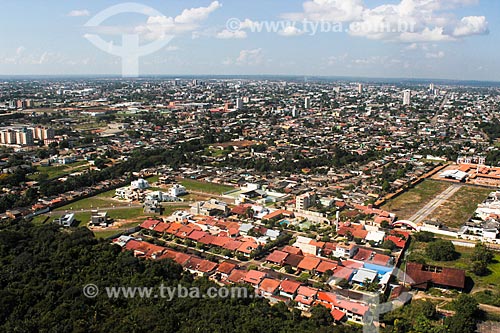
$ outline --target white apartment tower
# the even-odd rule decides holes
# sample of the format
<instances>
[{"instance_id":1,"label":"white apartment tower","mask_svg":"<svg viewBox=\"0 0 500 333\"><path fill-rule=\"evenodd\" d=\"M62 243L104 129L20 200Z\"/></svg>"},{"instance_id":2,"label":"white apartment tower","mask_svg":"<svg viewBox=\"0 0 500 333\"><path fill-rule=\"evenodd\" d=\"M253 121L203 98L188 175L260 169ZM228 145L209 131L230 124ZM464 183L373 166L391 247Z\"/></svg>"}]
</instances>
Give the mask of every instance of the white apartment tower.
<instances>
[{"instance_id":1,"label":"white apartment tower","mask_svg":"<svg viewBox=\"0 0 500 333\"><path fill-rule=\"evenodd\" d=\"M410 105L411 103L411 91L409 90L404 90L403 93L403 105Z\"/></svg>"},{"instance_id":2,"label":"white apartment tower","mask_svg":"<svg viewBox=\"0 0 500 333\"><path fill-rule=\"evenodd\" d=\"M304 105L305 109L307 109L311 108L311 101L310 97L306 97L304 100Z\"/></svg>"}]
</instances>

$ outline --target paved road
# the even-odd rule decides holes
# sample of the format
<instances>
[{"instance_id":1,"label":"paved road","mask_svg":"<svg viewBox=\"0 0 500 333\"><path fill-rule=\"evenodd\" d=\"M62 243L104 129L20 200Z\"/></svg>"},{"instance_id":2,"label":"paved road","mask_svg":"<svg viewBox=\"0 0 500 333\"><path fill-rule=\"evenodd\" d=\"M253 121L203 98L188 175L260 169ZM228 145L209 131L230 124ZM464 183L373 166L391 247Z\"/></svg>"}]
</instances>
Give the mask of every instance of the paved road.
<instances>
[{"instance_id":1,"label":"paved road","mask_svg":"<svg viewBox=\"0 0 500 333\"><path fill-rule=\"evenodd\" d=\"M433 199L427 204L414 214L409 220L417 224L423 221L448 199L463 186L458 184L453 184Z\"/></svg>"}]
</instances>

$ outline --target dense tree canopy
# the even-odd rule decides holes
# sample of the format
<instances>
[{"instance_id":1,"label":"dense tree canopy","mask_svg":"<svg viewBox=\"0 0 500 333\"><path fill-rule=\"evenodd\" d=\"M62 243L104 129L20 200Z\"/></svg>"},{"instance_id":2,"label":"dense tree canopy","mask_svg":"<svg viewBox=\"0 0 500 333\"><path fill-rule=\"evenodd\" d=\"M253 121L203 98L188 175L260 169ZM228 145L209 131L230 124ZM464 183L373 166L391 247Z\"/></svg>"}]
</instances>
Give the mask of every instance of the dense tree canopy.
<instances>
[{"instance_id":1,"label":"dense tree canopy","mask_svg":"<svg viewBox=\"0 0 500 333\"><path fill-rule=\"evenodd\" d=\"M356 332L355 328L331 327L331 319L323 309L314 310L311 318L302 317L296 310L290 311L285 305L271 306L266 300L258 298L238 299L209 299L175 298L170 301L166 299L110 299L104 295L91 299L83 296L82 287L90 282L100 286L157 286L162 283L169 286L182 285L186 287L198 286L203 290L216 285L206 279L195 280L178 265L170 261L148 261L135 258L130 252L122 252L118 246L96 240L88 229L82 228L61 231L56 225L35 226L24 223L0 227L0 332L224 332Z\"/></svg>"}]
</instances>

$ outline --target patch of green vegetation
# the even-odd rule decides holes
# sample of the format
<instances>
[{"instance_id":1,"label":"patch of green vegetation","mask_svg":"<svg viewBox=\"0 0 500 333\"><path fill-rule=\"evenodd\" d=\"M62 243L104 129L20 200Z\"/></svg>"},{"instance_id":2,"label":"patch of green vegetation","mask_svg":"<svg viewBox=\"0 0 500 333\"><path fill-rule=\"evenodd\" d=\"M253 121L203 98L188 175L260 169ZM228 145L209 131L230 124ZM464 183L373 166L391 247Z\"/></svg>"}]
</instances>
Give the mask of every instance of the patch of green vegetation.
<instances>
[{"instance_id":1,"label":"patch of green vegetation","mask_svg":"<svg viewBox=\"0 0 500 333\"><path fill-rule=\"evenodd\" d=\"M46 221L49 222L51 218L47 219L48 216L46 215L37 215L39 216L35 216L32 221L33 224L38 225L42 224Z\"/></svg>"},{"instance_id":2,"label":"patch of green vegetation","mask_svg":"<svg viewBox=\"0 0 500 333\"><path fill-rule=\"evenodd\" d=\"M396 213L399 219L406 219L410 217L414 214L421 208L429 202L436 196L450 186L450 184L443 182L432 180L425 180L417 185L413 188L388 201L386 204L381 207L384 210Z\"/></svg>"},{"instance_id":3,"label":"patch of green vegetation","mask_svg":"<svg viewBox=\"0 0 500 333\"><path fill-rule=\"evenodd\" d=\"M219 195L223 193L234 189L233 187L224 185L205 182L189 179L183 179L179 182L184 186L185 186L188 191L194 191L215 194L219 194Z\"/></svg>"},{"instance_id":4,"label":"patch of green vegetation","mask_svg":"<svg viewBox=\"0 0 500 333\"><path fill-rule=\"evenodd\" d=\"M57 209L57 211L76 210L100 209L105 208L114 207L112 206L119 207L125 207L129 205L129 203L125 202L107 200L104 198L100 198L97 196L87 198L68 204Z\"/></svg>"},{"instance_id":5,"label":"patch of green vegetation","mask_svg":"<svg viewBox=\"0 0 500 333\"><path fill-rule=\"evenodd\" d=\"M484 201L492 190L479 187L467 186L463 186L432 213L428 218L441 222L449 227L458 228L469 219L477 208L478 204Z\"/></svg>"},{"instance_id":6,"label":"patch of green vegetation","mask_svg":"<svg viewBox=\"0 0 500 333\"><path fill-rule=\"evenodd\" d=\"M491 305L495 306L500 307L500 292L495 292L491 290L483 290L473 294L473 296L478 302L478 303Z\"/></svg>"},{"instance_id":7,"label":"patch of green vegetation","mask_svg":"<svg viewBox=\"0 0 500 333\"><path fill-rule=\"evenodd\" d=\"M42 166L37 166L37 171L41 174L47 174L49 179L60 177L67 174L83 170L87 168L88 162L86 161L80 161L65 165Z\"/></svg>"},{"instance_id":8,"label":"patch of green vegetation","mask_svg":"<svg viewBox=\"0 0 500 333\"><path fill-rule=\"evenodd\" d=\"M122 209L112 210L108 212L108 216L112 219L116 220L121 219L128 220L141 218L139 217L144 216L148 216L149 214L144 213L142 208L139 207L137 208Z\"/></svg>"},{"instance_id":9,"label":"patch of green vegetation","mask_svg":"<svg viewBox=\"0 0 500 333\"><path fill-rule=\"evenodd\" d=\"M149 184L155 183L159 181L160 176L158 175L154 175L156 176L152 176L145 179L146 180L150 183Z\"/></svg>"},{"instance_id":10,"label":"patch of green vegetation","mask_svg":"<svg viewBox=\"0 0 500 333\"><path fill-rule=\"evenodd\" d=\"M118 234L122 232L122 230L107 230L105 231L93 231L94 234L96 238L100 239L104 239Z\"/></svg>"}]
</instances>

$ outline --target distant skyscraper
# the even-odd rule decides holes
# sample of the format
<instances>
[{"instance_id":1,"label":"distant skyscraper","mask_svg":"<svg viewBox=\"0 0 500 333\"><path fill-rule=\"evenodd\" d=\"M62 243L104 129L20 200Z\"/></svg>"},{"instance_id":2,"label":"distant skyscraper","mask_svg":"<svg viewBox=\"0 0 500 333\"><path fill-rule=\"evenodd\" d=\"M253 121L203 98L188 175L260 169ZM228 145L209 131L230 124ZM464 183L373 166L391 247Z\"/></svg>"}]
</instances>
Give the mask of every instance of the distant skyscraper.
<instances>
[{"instance_id":1,"label":"distant skyscraper","mask_svg":"<svg viewBox=\"0 0 500 333\"><path fill-rule=\"evenodd\" d=\"M292 116L293 118L297 118L299 115L297 108L294 106L292 110Z\"/></svg>"},{"instance_id":2,"label":"distant skyscraper","mask_svg":"<svg viewBox=\"0 0 500 333\"><path fill-rule=\"evenodd\" d=\"M361 94L362 94L363 90L363 85L362 84L358 84L358 93Z\"/></svg>"},{"instance_id":3,"label":"distant skyscraper","mask_svg":"<svg viewBox=\"0 0 500 333\"><path fill-rule=\"evenodd\" d=\"M403 105L410 105L411 103L411 91L409 90L404 90L403 93Z\"/></svg>"},{"instance_id":4,"label":"distant skyscraper","mask_svg":"<svg viewBox=\"0 0 500 333\"><path fill-rule=\"evenodd\" d=\"M435 88L433 83L430 83L429 88L430 91L433 91L434 89Z\"/></svg>"},{"instance_id":5,"label":"distant skyscraper","mask_svg":"<svg viewBox=\"0 0 500 333\"><path fill-rule=\"evenodd\" d=\"M304 100L304 105L305 109L307 109L311 108L311 102L310 97L306 97Z\"/></svg>"},{"instance_id":6,"label":"distant skyscraper","mask_svg":"<svg viewBox=\"0 0 500 333\"><path fill-rule=\"evenodd\" d=\"M237 98L236 101L236 109L240 110L241 109L243 108L243 100L241 98Z\"/></svg>"}]
</instances>

